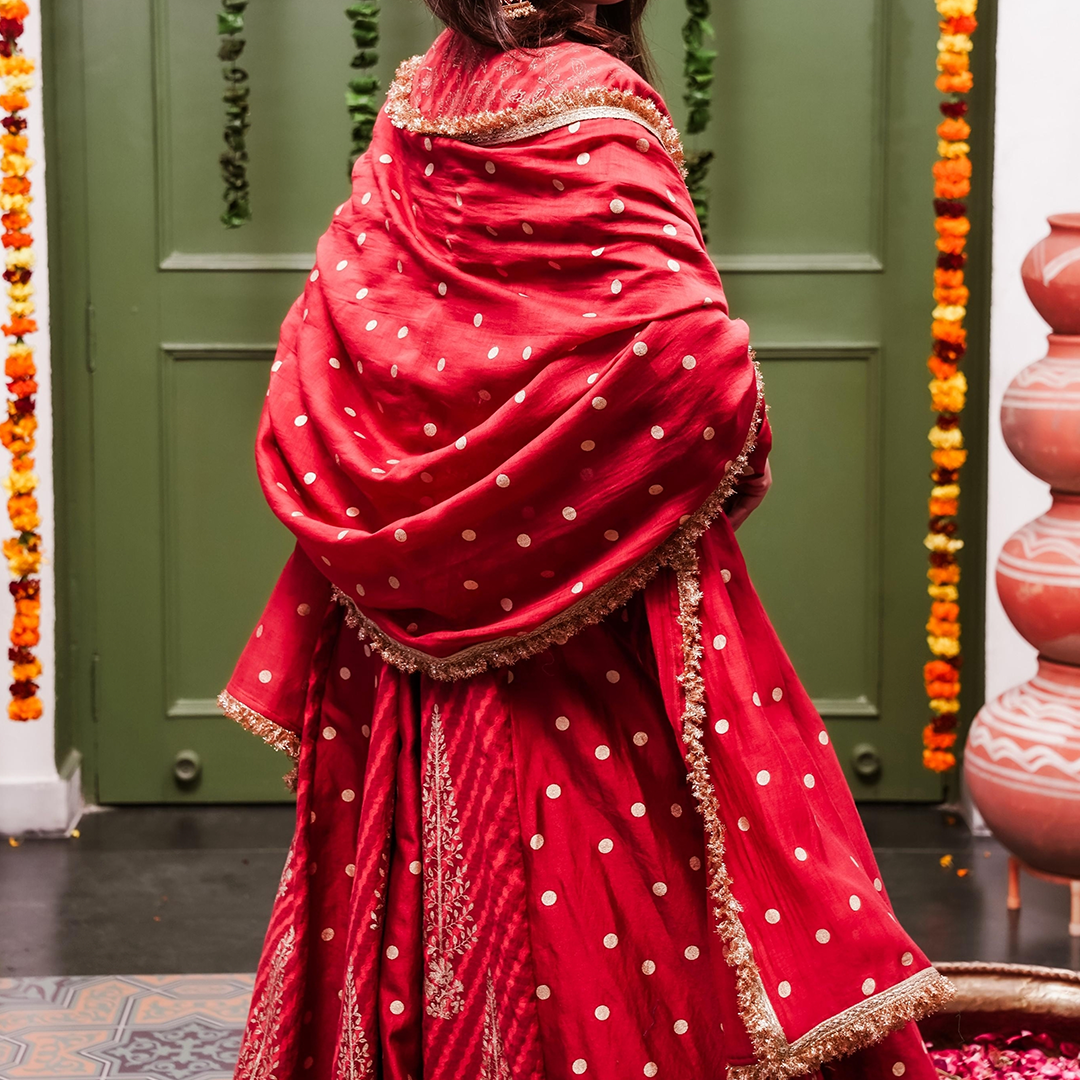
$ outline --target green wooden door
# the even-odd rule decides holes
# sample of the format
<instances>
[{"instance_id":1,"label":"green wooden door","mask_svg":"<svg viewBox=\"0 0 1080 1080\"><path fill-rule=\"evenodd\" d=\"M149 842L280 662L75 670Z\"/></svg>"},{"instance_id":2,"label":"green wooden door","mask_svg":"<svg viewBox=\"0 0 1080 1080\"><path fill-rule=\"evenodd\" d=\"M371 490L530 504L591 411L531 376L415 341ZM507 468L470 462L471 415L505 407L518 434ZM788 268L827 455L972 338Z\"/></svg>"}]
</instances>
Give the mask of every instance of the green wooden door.
<instances>
[{"instance_id":1,"label":"green wooden door","mask_svg":"<svg viewBox=\"0 0 1080 1080\"><path fill-rule=\"evenodd\" d=\"M100 802L278 799L283 760L219 717L213 703L290 547L289 537L264 507L252 464L252 440L280 321L310 266L315 240L347 190L348 119L342 103L352 47L340 0L259 0L249 8L245 64L252 74L254 223L234 233L221 229L217 162L221 117L214 0L53 0L50 32L53 66L52 195L58 354L64 641L63 732L84 751ZM934 16L926 0L725 1L718 3L717 121L704 142L714 148L712 245L735 313L748 319L765 370L777 437L774 494L745 532L750 562L779 631L828 722L845 767L856 742L872 742L884 761L879 781L853 784L863 797L935 798L941 788L918 768L921 689L926 402L921 366L926 338L932 241L928 171L934 149ZM384 4L384 82L399 57L425 48L435 29L419 0ZM672 105L679 116L680 0L657 0L650 28ZM171 773L174 756L196 750L204 766L197 784L181 788Z\"/></svg>"}]
</instances>

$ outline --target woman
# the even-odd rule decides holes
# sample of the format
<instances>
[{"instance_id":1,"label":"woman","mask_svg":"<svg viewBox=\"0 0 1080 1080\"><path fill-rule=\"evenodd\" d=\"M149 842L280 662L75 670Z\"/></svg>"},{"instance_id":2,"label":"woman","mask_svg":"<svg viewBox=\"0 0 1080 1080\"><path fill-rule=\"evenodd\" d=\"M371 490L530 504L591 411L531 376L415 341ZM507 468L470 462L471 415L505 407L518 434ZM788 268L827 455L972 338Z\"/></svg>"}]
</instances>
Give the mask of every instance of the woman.
<instances>
[{"instance_id":1,"label":"woman","mask_svg":"<svg viewBox=\"0 0 1080 1080\"><path fill-rule=\"evenodd\" d=\"M765 494L771 436L745 324L731 319L681 175L681 146L662 101L642 76L641 0L596 5L557 0L428 0L449 28L426 55L403 63L344 205L319 243L315 270L285 322L259 436L258 465L267 500L299 541L221 702L226 713L297 759L298 823L266 942L236 1077L530 1080L776 1078L824 1072L850 1078L934 1077L912 1021L946 1001L951 989L896 923L826 731L788 663L751 586L732 530Z\"/></svg>"}]
</instances>

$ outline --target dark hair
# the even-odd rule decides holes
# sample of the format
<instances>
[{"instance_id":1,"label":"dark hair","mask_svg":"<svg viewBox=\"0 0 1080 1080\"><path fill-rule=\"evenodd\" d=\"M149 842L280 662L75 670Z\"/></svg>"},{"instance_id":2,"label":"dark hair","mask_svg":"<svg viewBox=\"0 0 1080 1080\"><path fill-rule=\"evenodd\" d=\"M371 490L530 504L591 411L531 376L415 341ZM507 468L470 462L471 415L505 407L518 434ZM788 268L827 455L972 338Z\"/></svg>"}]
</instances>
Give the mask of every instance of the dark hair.
<instances>
[{"instance_id":1,"label":"dark hair","mask_svg":"<svg viewBox=\"0 0 1080 1080\"><path fill-rule=\"evenodd\" d=\"M626 63L645 79L652 81L652 64L641 30L641 18L649 0L621 0L617 3L598 5L596 22L585 18L579 0L532 0L537 12L526 17L508 19L503 13L503 0L425 0L433 13L450 28L480 43L506 51L515 48L537 48L564 40L570 40L597 46Z\"/></svg>"}]
</instances>

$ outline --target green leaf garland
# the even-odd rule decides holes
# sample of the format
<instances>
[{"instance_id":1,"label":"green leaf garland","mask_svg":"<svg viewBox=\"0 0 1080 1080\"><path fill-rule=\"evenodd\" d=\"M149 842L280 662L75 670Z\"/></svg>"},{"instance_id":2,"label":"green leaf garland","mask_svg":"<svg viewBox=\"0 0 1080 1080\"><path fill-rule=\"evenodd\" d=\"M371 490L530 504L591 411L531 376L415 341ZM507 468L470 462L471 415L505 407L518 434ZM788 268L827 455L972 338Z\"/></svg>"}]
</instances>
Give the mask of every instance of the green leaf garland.
<instances>
[{"instance_id":1,"label":"green leaf garland","mask_svg":"<svg viewBox=\"0 0 1080 1080\"><path fill-rule=\"evenodd\" d=\"M380 5L374 0L358 0L344 11L352 24L352 35L357 51L350 65L360 73L350 80L346 94L346 103L352 122L352 144L350 167L368 149L379 110L379 78L369 71L378 63L379 23Z\"/></svg>"},{"instance_id":2,"label":"green leaf garland","mask_svg":"<svg viewBox=\"0 0 1080 1080\"><path fill-rule=\"evenodd\" d=\"M250 186L247 174L248 154L245 136L250 127L250 90L247 71L236 64L247 43L241 35L244 29L244 12L249 0L222 0L222 9L218 14L218 32L222 41L217 55L224 65L223 74L226 86L223 96L226 116L223 135L226 148L220 156L226 208L220 219L227 229L238 228L251 219Z\"/></svg>"},{"instance_id":3,"label":"green leaf garland","mask_svg":"<svg viewBox=\"0 0 1080 1080\"><path fill-rule=\"evenodd\" d=\"M706 130L711 117L712 94L715 61L718 55L715 49L706 48L707 42L716 35L708 20L710 13L710 0L686 0L688 17L682 31L685 48L684 74L685 80L684 100L689 109L686 130L689 135L699 134ZM687 155L687 183L703 234L708 241L708 214L707 177L710 164L714 157L712 151L696 151Z\"/></svg>"}]
</instances>

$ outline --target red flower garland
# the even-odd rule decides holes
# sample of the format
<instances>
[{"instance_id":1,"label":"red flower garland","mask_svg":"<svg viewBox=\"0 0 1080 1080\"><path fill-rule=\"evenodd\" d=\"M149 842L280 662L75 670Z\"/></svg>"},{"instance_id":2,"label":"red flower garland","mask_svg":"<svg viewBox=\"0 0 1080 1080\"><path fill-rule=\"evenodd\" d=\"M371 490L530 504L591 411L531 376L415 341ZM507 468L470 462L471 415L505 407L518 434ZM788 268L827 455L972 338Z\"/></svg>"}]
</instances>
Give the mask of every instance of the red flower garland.
<instances>
[{"instance_id":1,"label":"red flower garland","mask_svg":"<svg viewBox=\"0 0 1080 1080\"><path fill-rule=\"evenodd\" d=\"M923 765L939 773L955 767L961 664L958 554L964 542L956 536L960 493L959 476L967 455L958 421L966 402L967 382L958 368L966 350L967 330L962 326L970 293L964 282L965 249L970 227L965 200L970 192L971 167L966 95L974 84L969 62L978 0L936 0L940 30L936 87L951 98L939 106L944 119L937 128L939 161L933 166L938 257L934 278L933 347L928 363L931 374L931 407L938 415L931 435L934 486L929 499L929 531L924 544L930 550L929 587L931 614L926 626L928 646L935 659L924 665L924 682L933 717L923 730Z\"/></svg>"},{"instance_id":2,"label":"red flower garland","mask_svg":"<svg viewBox=\"0 0 1080 1080\"><path fill-rule=\"evenodd\" d=\"M18 44L29 9L24 0L0 0L0 75L6 83L0 106L6 112L3 121L0 197L5 255L4 279L8 284L9 320L1 329L10 340L5 366L8 383L7 419L0 423L0 439L12 454L12 468L5 483L8 493L8 515L18 535L3 542L3 551L15 580L9 585L16 607L10 638L9 658L13 665L8 716L17 721L39 719L44 708L37 694L41 663L31 650L40 643L40 581L37 576L41 563L40 520L35 492L39 478L34 474L36 370L31 349L23 339L38 329L34 314L32 275L34 262L29 209L32 198L28 173L32 163L27 157L26 119L22 114L28 107L27 91L32 87L35 63L21 52Z\"/></svg>"}]
</instances>

